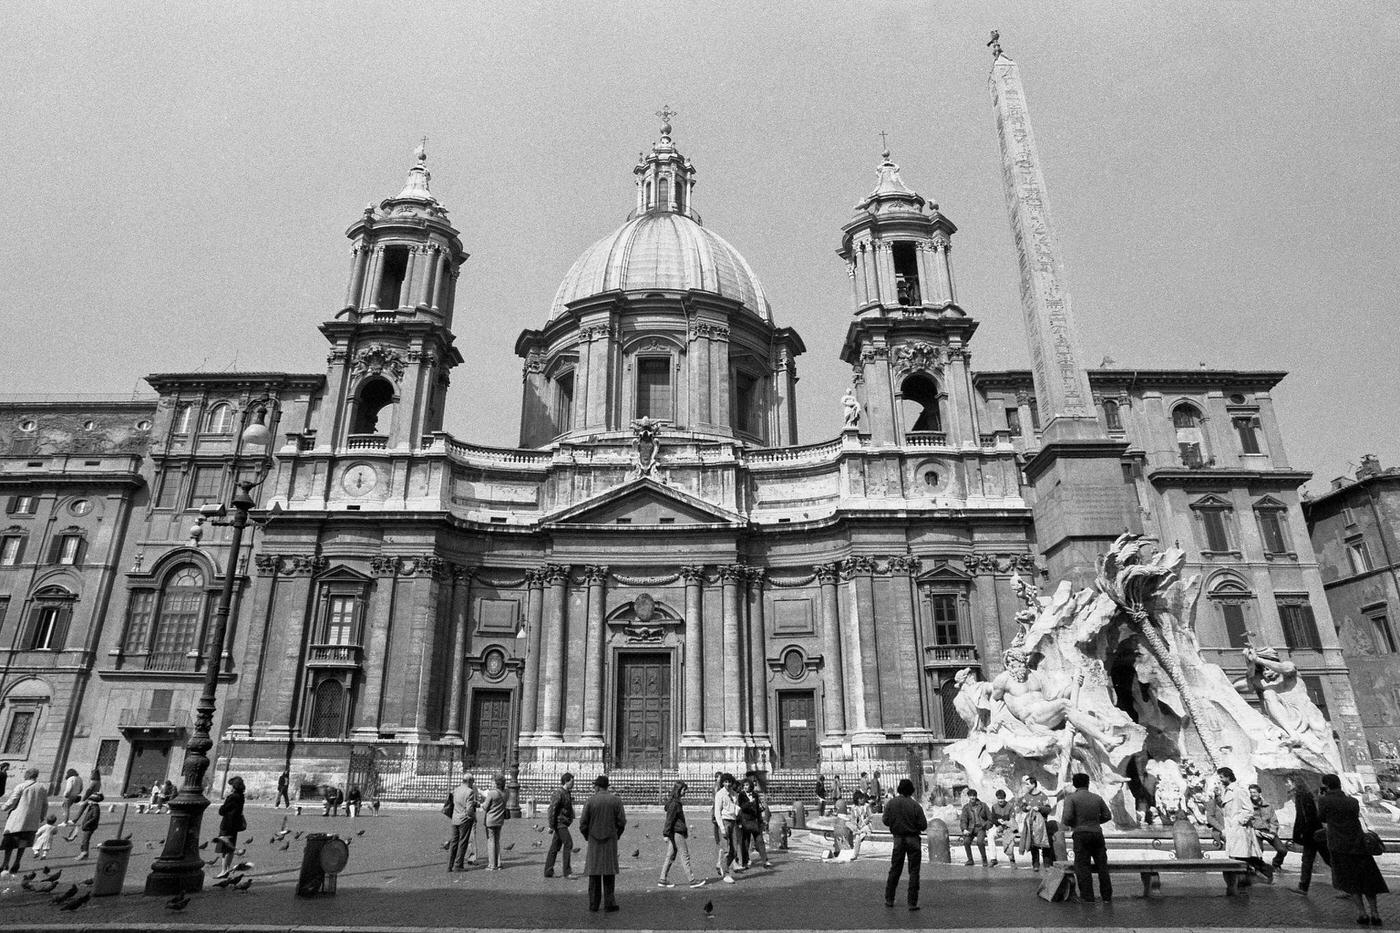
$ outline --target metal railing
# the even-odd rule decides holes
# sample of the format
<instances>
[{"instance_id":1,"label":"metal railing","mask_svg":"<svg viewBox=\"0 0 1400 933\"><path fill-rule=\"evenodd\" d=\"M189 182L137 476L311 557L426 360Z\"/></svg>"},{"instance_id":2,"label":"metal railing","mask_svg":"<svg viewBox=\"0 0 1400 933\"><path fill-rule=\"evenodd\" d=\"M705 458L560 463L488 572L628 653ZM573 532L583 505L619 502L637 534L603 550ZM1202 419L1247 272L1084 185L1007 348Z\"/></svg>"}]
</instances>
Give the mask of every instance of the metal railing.
<instances>
[{"instance_id":1,"label":"metal railing","mask_svg":"<svg viewBox=\"0 0 1400 933\"><path fill-rule=\"evenodd\" d=\"M309 650L308 664L328 666L360 666L363 654L363 648L359 645L326 645L312 645Z\"/></svg>"},{"instance_id":2,"label":"metal railing","mask_svg":"<svg viewBox=\"0 0 1400 933\"><path fill-rule=\"evenodd\" d=\"M189 710L181 709L143 707L145 708L125 708L120 711L118 722L119 728L155 728L188 729L192 727L192 715Z\"/></svg>"},{"instance_id":3,"label":"metal railing","mask_svg":"<svg viewBox=\"0 0 1400 933\"><path fill-rule=\"evenodd\" d=\"M926 664L951 665L973 663L977 661L976 648L972 645L930 645L925 647Z\"/></svg>"},{"instance_id":4,"label":"metal railing","mask_svg":"<svg viewBox=\"0 0 1400 933\"><path fill-rule=\"evenodd\" d=\"M920 447L940 447L948 445L946 432L936 431L912 431L905 434L905 442L907 446Z\"/></svg>"}]
</instances>

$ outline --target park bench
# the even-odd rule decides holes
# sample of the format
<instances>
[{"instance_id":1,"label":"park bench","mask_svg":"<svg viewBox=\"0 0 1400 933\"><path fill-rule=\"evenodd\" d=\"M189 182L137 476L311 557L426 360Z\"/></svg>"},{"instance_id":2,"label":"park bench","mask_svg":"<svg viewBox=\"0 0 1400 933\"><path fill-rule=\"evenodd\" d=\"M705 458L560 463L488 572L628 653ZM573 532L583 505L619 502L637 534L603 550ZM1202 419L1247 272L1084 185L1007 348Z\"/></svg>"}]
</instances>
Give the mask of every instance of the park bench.
<instances>
[{"instance_id":1,"label":"park bench","mask_svg":"<svg viewBox=\"0 0 1400 933\"><path fill-rule=\"evenodd\" d=\"M1160 873L1220 873L1225 880L1227 896L1239 894L1240 887L1247 883L1248 867L1236 859L1217 858L1213 859L1181 859L1110 861L1108 871L1112 874L1138 874L1142 880L1144 898L1161 898ZM1038 894L1044 900L1055 902L1068 900L1076 895L1076 883L1072 865L1057 865L1042 881Z\"/></svg>"}]
</instances>

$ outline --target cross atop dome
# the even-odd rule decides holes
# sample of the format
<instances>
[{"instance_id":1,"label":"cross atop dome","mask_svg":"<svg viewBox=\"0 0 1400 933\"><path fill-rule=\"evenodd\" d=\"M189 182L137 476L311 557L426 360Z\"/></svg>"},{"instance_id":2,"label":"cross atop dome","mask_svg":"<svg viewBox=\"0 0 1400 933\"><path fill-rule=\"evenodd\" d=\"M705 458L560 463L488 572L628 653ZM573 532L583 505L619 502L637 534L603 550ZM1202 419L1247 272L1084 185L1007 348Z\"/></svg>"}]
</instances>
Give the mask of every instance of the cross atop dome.
<instances>
[{"instance_id":1,"label":"cross atop dome","mask_svg":"<svg viewBox=\"0 0 1400 933\"><path fill-rule=\"evenodd\" d=\"M414 151L416 161L409 171L405 186L401 192L396 196L396 200L414 200L430 202L436 202L436 198L432 195L429 189L430 174L426 166L426 136L424 136L419 145Z\"/></svg>"},{"instance_id":2,"label":"cross atop dome","mask_svg":"<svg viewBox=\"0 0 1400 933\"><path fill-rule=\"evenodd\" d=\"M637 195L634 215L655 212L665 212L681 214L699 222L699 217L690 208L690 197L694 182L695 169L692 163L676 150L672 138L672 119L679 114L667 104L655 114L662 121L659 139L652 144L649 152L643 151L633 171L636 177Z\"/></svg>"}]
</instances>

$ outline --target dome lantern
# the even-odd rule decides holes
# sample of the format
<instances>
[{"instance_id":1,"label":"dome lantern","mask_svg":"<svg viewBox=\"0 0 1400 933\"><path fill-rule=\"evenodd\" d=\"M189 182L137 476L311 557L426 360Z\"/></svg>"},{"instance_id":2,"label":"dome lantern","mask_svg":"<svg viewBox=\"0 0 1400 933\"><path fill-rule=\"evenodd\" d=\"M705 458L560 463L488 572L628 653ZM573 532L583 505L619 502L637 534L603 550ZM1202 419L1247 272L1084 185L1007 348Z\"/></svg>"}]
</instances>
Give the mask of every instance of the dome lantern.
<instances>
[{"instance_id":1,"label":"dome lantern","mask_svg":"<svg viewBox=\"0 0 1400 933\"><path fill-rule=\"evenodd\" d=\"M651 151L639 153L638 163L633 170L636 180L637 191L635 216L650 212L670 212L690 217L698 222L699 218L691 208L691 198L696 173L693 164L677 150L671 137L672 127L671 118L679 114L665 106L656 114L662 121L659 139L652 144Z\"/></svg>"}]
</instances>

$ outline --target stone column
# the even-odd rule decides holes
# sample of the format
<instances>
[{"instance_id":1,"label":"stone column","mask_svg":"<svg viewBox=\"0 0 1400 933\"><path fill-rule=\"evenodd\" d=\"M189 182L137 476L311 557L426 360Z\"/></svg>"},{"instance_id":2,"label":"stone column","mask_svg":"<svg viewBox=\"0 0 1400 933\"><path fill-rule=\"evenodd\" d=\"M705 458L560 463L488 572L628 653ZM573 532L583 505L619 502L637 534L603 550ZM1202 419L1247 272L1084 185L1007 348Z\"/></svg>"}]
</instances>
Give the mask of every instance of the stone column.
<instances>
[{"instance_id":1,"label":"stone column","mask_svg":"<svg viewBox=\"0 0 1400 933\"><path fill-rule=\"evenodd\" d=\"M875 624L871 603L871 575L874 570L874 560L867 557L852 557L843 562L841 570L849 606L849 623L842 626L847 639L848 676L851 688L849 693L856 736L881 733L878 660L875 639Z\"/></svg>"},{"instance_id":2,"label":"stone column","mask_svg":"<svg viewBox=\"0 0 1400 933\"><path fill-rule=\"evenodd\" d=\"M449 704L446 737L463 738L461 721L464 705L465 681L465 661L469 631L471 570L464 567L454 567L452 575L451 617L453 621L452 651L450 669Z\"/></svg>"},{"instance_id":3,"label":"stone column","mask_svg":"<svg viewBox=\"0 0 1400 933\"><path fill-rule=\"evenodd\" d=\"M722 726L725 739L742 739L742 716L740 630L741 595L740 586L745 577L744 566L737 565L723 565L719 569L722 582L723 596L723 655L722 678L724 720Z\"/></svg>"},{"instance_id":4,"label":"stone column","mask_svg":"<svg viewBox=\"0 0 1400 933\"><path fill-rule=\"evenodd\" d=\"M915 595L915 580L922 565L918 557L897 556L890 559L891 587L895 641L902 712L901 723L909 740L932 741L933 735L929 731L926 710L924 679L922 675L923 661L923 641Z\"/></svg>"},{"instance_id":5,"label":"stone column","mask_svg":"<svg viewBox=\"0 0 1400 933\"><path fill-rule=\"evenodd\" d=\"M362 240L356 244L352 250L351 272L347 284L347 290L344 304L344 308L355 308L359 306L361 300L367 261L367 247Z\"/></svg>"},{"instance_id":6,"label":"stone column","mask_svg":"<svg viewBox=\"0 0 1400 933\"><path fill-rule=\"evenodd\" d=\"M685 566L680 570L685 586L684 628L685 650L685 687L683 739L702 740L704 735L702 617L702 589L705 569L701 566Z\"/></svg>"},{"instance_id":7,"label":"stone column","mask_svg":"<svg viewBox=\"0 0 1400 933\"><path fill-rule=\"evenodd\" d=\"M823 685L824 734L827 739L843 735L846 730L845 703L843 673L843 648L841 640L837 586L837 569L835 564L822 564L813 567L819 586L824 670Z\"/></svg>"},{"instance_id":8,"label":"stone column","mask_svg":"<svg viewBox=\"0 0 1400 933\"><path fill-rule=\"evenodd\" d=\"M762 568L751 567L747 569L749 594L748 607L748 646L749 650L751 731L755 739L766 739L768 735L767 684L768 675L763 586L765 573Z\"/></svg>"},{"instance_id":9,"label":"stone column","mask_svg":"<svg viewBox=\"0 0 1400 933\"><path fill-rule=\"evenodd\" d=\"M430 301L434 310L443 308L447 282L450 277L450 260L448 251L444 250L439 253L435 267L436 271Z\"/></svg>"},{"instance_id":10,"label":"stone column","mask_svg":"<svg viewBox=\"0 0 1400 933\"><path fill-rule=\"evenodd\" d=\"M526 614L527 638L524 679L522 686L522 705L521 728L522 736L532 735L537 731L539 722L538 705L542 636L544 571L538 569L526 570L527 598Z\"/></svg>"},{"instance_id":11,"label":"stone column","mask_svg":"<svg viewBox=\"0 0 1400 933\"><path fill-rule=\"evenodd\" d=\"M391 630L397 592L399 558L380 554L371 560L371 568L376 580L368 613L369 618L365 638L364 685L356 705L355 725L351 738L357 740L373 740L378 738L385 676L390 660Z\"/></svg>"},{"instance_id":12,"label":"stone column","mask_svg":"<svg viewBox=\"0 0 1400 933\"><path fill-rule=\"evenodd\" d=\"M606 681L604 676L606 637L606 628L604 620L605 596L605 585L608 567L600 565L586 566L584 573L587 584L587 625L585 671L584 717L581 739L602 741L602 711Z\"/></svg>"},{"instance_id":13,"label":"stone column","mask_svg":"<svg viewBox=\"0 0 1400 933\"><path fill-rule=\"evenodd\" d=\"M369 300L367 305L362 303L361 307L373 307L377 308L379 279L382 262L383 246L376 246L372 248L367 276L367 293Z\"/></svg>"},{"instance_id":14,"label":"stone column","mask_svg":"<svg viewBox=\"0 0 1400 933\"><path fill-rule=\"evenodd\" d=\"M543 707L540 717L541 732L544 736L557 741L562 739L563 693L565 642L568 602L567 587L569 567L559 565L548 565L543 568L544 579L549 587L551 610L544 657Z\"/></svg>"},{"instance_id":15,"label":"stone column","mask_svg":"<svg viewBox=\"0 0 1400 933\"><path fill-rule=\"evenodd\" d=\"M416 307L431 307L434 290L439 266L438 255L438 248L432 244L422 247L422 260L423 272L421 278L420 286L416 289L417 301L413 303Z\"/></svg>"}]
</instances>

